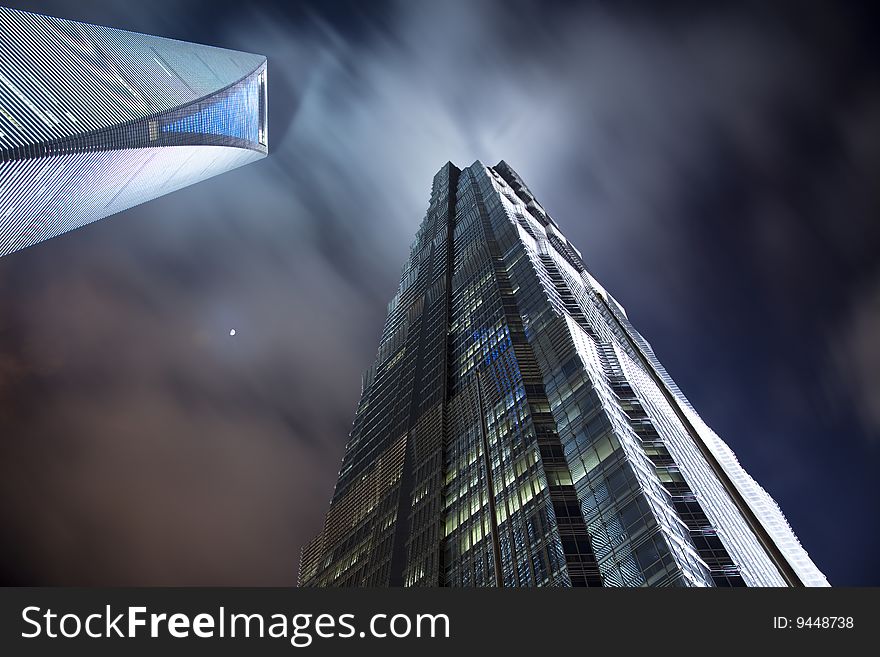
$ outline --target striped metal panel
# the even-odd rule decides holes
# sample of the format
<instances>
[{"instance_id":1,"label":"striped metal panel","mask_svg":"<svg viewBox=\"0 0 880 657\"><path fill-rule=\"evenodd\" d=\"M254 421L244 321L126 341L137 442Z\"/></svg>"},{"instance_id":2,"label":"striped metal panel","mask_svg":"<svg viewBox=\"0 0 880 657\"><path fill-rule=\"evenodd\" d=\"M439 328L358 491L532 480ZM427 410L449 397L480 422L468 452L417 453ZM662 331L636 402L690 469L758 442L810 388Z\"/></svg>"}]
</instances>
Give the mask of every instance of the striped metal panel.
<instances>
[{"instance_id":1,"label":"striped metal panel","mask_svg":"<svg viewBox=\"0 0 880 657\"><path fill-rule=\"evenodd\" d=\"M0 7L0 257L164 194L266 156L267 152L267 108L266 60L263 56L74 22Z\"/></svg>"},{"instance_id":2,"label":"striped metal panel","mask_svg":"<svg viewBox=\"0 0 880 657\"><path fill-rule=\"evenodd\" d=\"M41 159L22 160L4 163L0 168L0 253L5 255L184 187L257 160L264 156L254 150L216 146L173 146L169 147L77 153ZM13 195L6 192L25 188L26 193Z\"/></svg>"}]
</instances>

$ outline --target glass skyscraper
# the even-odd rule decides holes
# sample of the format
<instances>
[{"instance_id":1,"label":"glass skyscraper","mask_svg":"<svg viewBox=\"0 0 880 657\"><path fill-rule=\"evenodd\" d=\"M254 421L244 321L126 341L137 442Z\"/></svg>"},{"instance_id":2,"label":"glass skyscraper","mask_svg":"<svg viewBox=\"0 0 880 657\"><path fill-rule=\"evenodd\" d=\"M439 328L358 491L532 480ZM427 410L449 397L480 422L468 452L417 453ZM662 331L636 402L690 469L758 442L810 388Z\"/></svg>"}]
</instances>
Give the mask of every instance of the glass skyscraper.
<instances>
[{"instance_id":1,"label":"glass skyscraper","mask_svg":"<svg viewBox=\"0 0 880 657\"><path fill-rule=\"evenodd\" d=\"M309 586L828 586L826 579L806 554L773 499L744 471L727 445L701 420L617 302L589 273L579 253L506 162L489 168L477 162L461 171L449 162L435 176L428 210L415 238L387 317L376 359L363 376L362 393L323 531L302 550L299 581Z\"/></svg>"},{"instance_id":2,"label":"glass skyscraper","mask_svg":"<svg viewBox=\"0 0 880 657\"><path fill-rule=\"evenodd\" d=\"M266 57L65 20L0 7L0 257L96 220L266 156L268 142Z\"/></svg>"}]
</instances>

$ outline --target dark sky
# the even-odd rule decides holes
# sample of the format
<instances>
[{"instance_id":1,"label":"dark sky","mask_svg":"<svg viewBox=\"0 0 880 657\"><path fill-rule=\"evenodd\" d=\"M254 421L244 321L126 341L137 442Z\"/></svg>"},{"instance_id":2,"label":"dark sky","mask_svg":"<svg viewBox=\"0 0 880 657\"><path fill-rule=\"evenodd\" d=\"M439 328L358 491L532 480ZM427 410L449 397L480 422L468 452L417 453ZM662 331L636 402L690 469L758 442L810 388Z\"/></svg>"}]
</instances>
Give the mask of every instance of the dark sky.
<instances>
[{"instance_id":1,"label":"dark sky","mask_svg":"<svg viewBox=\"0 0 880 657\"><path fill-rule=\"evenodd\" d=\"M768 2L704 3L348 2L8 1L4 4L56 16L264 54L269 57L270 157L0 260L0 571L13 584L200 584L287 585L295 582L299 547L321 527L360 390L360 375L374 357L385 309L428 201L431 178L444 162L509 161L583 254L589 268L621 302L704 419L729 443L751 474L777 499L809 553L834 585L880 585L875 556L880 552L880 338L880 81L874 37L879 23L863 3Z\"/></svg>"}]
</instances>

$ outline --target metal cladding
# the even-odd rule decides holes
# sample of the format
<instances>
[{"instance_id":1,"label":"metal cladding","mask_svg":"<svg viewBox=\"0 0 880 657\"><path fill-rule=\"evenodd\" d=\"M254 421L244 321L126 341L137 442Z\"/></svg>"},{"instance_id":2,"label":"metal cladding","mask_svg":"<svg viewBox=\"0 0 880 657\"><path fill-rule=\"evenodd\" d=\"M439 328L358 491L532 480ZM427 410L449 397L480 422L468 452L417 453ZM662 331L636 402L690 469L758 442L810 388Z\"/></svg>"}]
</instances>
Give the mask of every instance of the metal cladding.
<instances>
[{"instance_id":1,"label":"metal cladding","mask_svg":"<svg viewBox=\"0 0 880 657\"><path fill-rule=\"evenodd\" d=\"M512 169L504 161L491 168L477 162L461 171L449 162L435 175L428 212L418 231L388 315L375 362L363 376L363 391L323 531L301 551L299 581L306 586L827 586L827 581L800 545L775 502L740 466L731 450L698 416L614 298L590 275L578 252Z\"/></svg>"},{"instance_id":2,"label":"metal cladding","mask_svg":"<svg viewBox=\"0 0 880 657\"><path fill-rule=\"evenodd\" d=\"M0 257L263 157L268 153L266 60L263 56L74 22L0 7Z\"/></svg>"}]
</instances>

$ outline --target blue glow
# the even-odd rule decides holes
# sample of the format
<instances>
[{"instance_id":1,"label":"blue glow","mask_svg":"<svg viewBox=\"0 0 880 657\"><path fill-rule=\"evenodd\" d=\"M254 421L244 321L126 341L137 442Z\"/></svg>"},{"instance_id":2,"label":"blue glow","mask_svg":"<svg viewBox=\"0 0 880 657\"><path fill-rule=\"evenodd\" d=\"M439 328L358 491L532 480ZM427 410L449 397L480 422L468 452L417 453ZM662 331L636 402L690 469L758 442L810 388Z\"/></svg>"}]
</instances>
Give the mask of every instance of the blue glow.
<instances>
[{"instance_id":1,"label":"blue glow","mask_svg":"<svg viewBox=\"0 0 880 657\"><path fill-rule=\"evenodd\" d=\"M198 111L162 126L162 132L220 135L234 137L253 142L259 142L259 96L260 90L258 78L255 76L230 90L221 98L214 100L210 99L200 103Z\"/></svg>"}]
</instances>

